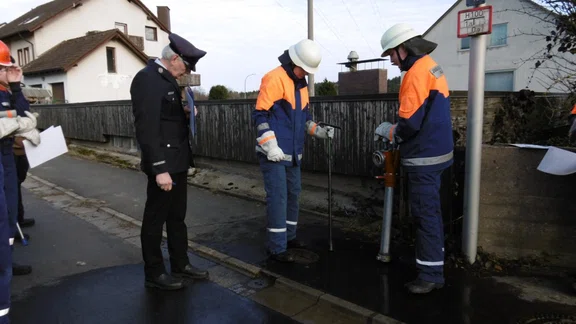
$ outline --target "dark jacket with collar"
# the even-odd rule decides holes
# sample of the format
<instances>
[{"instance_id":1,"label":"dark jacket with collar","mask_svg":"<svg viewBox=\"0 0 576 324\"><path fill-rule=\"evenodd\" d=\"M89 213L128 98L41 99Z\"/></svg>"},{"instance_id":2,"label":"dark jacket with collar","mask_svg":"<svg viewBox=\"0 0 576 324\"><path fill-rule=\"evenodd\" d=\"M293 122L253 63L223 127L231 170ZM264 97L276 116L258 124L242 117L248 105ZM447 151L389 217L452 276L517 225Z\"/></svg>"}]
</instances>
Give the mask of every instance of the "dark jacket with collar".
<instances>
[{"instance_id":1,"label":"dark jacket with collar","mask_svg":"<svg viewBox=\"0 0 576 324\"><path fill-rule=\"evenodd\" d=\"M179 86L175 78L164 68L157 64L154 60L150 60L145 68L139 71L133 79L130 90L134 119L136 138L141 151L141 170L151 177L165 172L173 174L187 171L191 163L191 155L189 143L189 131L188 120L184 110Z\"/></svg>"}]
</instances>

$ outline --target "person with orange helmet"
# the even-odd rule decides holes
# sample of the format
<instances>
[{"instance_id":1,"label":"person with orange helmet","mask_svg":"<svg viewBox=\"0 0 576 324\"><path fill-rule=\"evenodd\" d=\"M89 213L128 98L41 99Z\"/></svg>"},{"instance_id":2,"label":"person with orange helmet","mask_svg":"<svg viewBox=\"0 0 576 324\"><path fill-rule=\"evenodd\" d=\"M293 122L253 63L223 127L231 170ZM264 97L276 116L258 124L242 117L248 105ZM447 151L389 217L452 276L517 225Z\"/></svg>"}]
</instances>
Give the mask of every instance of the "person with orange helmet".
<instances>
[{"instance_id":1,"label":"person with orange helmet","mask_svg":"<svg viewBox=\"0 0 576 324\"><path fill-rule=\"evenodd\" d=\"M29 111L29 104L21 90L22 69L16 65L6 44L0 41L0 112L6 117L0 118L0 215L0 324L9 323L8 315L10 306L10 282L13 274L26 274L32 270L28 267L14 267L12 260L12 249L17 228L16 224L18 209L18 183L16 167L13 150L14 136L21 136L36 145L40 144L40 136L36 127L36 116ZM12 116L10 111L16 111L16 115Z\"/></svg>"}]
</instances>

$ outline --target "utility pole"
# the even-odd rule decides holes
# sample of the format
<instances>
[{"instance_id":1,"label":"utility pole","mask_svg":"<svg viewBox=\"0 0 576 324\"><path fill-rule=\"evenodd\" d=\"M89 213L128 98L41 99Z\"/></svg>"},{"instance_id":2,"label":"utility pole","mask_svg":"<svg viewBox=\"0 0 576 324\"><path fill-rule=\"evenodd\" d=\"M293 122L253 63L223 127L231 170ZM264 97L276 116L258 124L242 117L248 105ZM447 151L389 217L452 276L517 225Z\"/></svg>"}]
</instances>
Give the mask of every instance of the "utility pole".
<instances>
[{"instance_id":1,"label":"utility pole","mask_svg":"<svg viewBox=\"0 0 576 324\"><path fill-rule=\"evenodd\" d=\"M313 0L308 0L308 39L313 40L314 40L313 18ZM315 96L314 85L314 75L309 73L308 78L308 87L309 95L310 97Z\"/></svg>"},{"instance_id":2,"label":"utility pole","mask_svg":"<svg viewBox=\"0 0 576 324\"><path fill-rule=\"evenodd\" d=\"M458 32L458 38L470 37L469 77L468 84L468 100L466 146L464 199L463 236L463 242L462 251L471 265L476 261L478 237L479 210L481 175L484 101L485 69L487 34L491 34L492 24L492 6L486 6L484 0L467 0L467 6L475 8L459 11Z\"/></svg>"}]
</instances>

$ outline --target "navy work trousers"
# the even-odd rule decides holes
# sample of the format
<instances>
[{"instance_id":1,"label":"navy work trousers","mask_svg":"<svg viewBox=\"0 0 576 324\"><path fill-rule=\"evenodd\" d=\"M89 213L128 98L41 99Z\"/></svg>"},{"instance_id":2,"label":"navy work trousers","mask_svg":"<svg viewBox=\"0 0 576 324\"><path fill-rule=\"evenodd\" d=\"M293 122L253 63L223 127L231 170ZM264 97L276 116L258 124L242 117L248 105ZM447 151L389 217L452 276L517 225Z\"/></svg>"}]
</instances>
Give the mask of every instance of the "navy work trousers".
<instances>
[{"instance_id":1,"label":"navy work trousers","mask_svg":"<svg viewBox=\"0 0 576 324\"><path fill-rule=\"evenodd\" d=\"M296 232L299 213L299 195L301 191L301 173L300 166L287 166L267 160L267 158L260 156L260 167L263 175L266 194L267 232L267 247L270 253L277 254L286 251L287 247L287 242L296 238Z\"/></svg>"},{"instance_id":2,"label":"navy work trousers","mask_svg":"<svg viewBox=\"0 0 576 324\"><path fill-rule=\"evenodd\" d=\"M0 143L0 148L2 156L1 158L4 171L4 187L3 185L5 196L10 227L10 238L14 238L17 232L18 204L18 179L15 158L13 152L13 141L9 139L3 139Z\"/></svg>"},{"instance_id":3,"label":"navy work trousers","mask_svg":"<svg viewBox=\"0 0 576 324\"><path fill-rule=\"evenodd\" d=\"M11 236L11 220L9 219L7 203L5 192L4 170L1 162L0 164L0 324L7 324L11 322L9 321L10 297L11 292L10 290L12 275L12 252L13 236Z\"/></svg>"},{"instance_id":4,"label":"navy work trousers","mask_svg":"<svg viewBox=\"0 0 576 324\"><path fill-rule=\"evenodd\" d=\"M416 266L418 270L418 277L424 281L438 283L444 283L443 266L444 268L444 238L440 196L441 178L443 170L438 171L416 172L407 172L408 177L410 194L409 196L411 213L414 218L417 227L416 238Z\"/></svg>"}]
</instances>

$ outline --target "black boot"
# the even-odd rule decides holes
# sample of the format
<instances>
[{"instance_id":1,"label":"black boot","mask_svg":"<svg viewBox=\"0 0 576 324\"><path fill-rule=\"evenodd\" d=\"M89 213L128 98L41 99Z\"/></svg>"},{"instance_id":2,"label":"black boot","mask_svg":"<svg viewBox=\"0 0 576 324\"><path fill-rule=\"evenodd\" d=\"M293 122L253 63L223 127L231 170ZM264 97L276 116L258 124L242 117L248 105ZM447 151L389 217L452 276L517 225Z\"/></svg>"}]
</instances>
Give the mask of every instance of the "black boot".
<instances>
[{"instance_id":1,"label":"black boot","mask_svg":"<svg viewBox=\"0 0 576 324\"><path fill-rule=\"evenodd\" d=\"M293 257L288 251L283 251L285 252L274 254L270 253L270 258L277 261L286 263L290 263L294 262L294 258Z\"/></svg>"},{"instance_id":2,"label":"black boot","mask_svg":"<svg viewBox=\"0 0 576 324\"><path fill-rule=\"evenodd\" d=\"M145 281L145 286L147 287L156 288L164 290L175 290L180 289L184 287L183 281L179 279L173 277L167 274L162 274L156 277L150 277L152 278L147 277Z\"/></svg>"},{"instance_id":3,"label":"black boot","mask_svg":"<svg viewBox=\"0 0 576 324\"><path fill-rule=\"evenodd\" d=\"M205 279L209 278L209 274L207 271L201 270L189 264L182 269L180 269L174 268L172 271L172 275L179 278Z\"/></svg>"},{"instance_id":4,"label":"black boot","mask_svg":"<svg viewBox=\"0 0 576 324\"><path fill-rule=\"evenodd\" d=\"M26 227L30 227L34 225L35 224L35 220L32 218L25 218L20 221L18 221L19 225L23 228Z\"/></svg>"},{"instance_id":5,"label":"black boot","mask_svg":"<svg viewBox=\"0 0 576 324\"><path fill-rule=\"evenodd\" d=\"M411 282L410 282L405 285L411 293L418 294L423 294L428 293L435 289L438 289L443 288L444 284L442 284L430 282L425 281L421 279L417 279Z\"/></svg>"},{"instance_id":6,"label":"black boot","mask_svg":"<svg viewBox=\"0 0 576 324\"><path fill-rule=\"evenodd\" d=\"M297 239L294 239L287 242L287 247L290 248L304 248L307 246L304 242Z\"/></svg>"},{"instance_id":7,"label":"black boot","mask_svg":"<svg viewBox=\"0 0 576 324\"><path fill-rule=\"evenodd\" d=\"M27 275L31 273L32 271L32 269L30 265L21 265L13 262L12 265L12 271L14 276Z\"/></svg>"}]
</instances>

